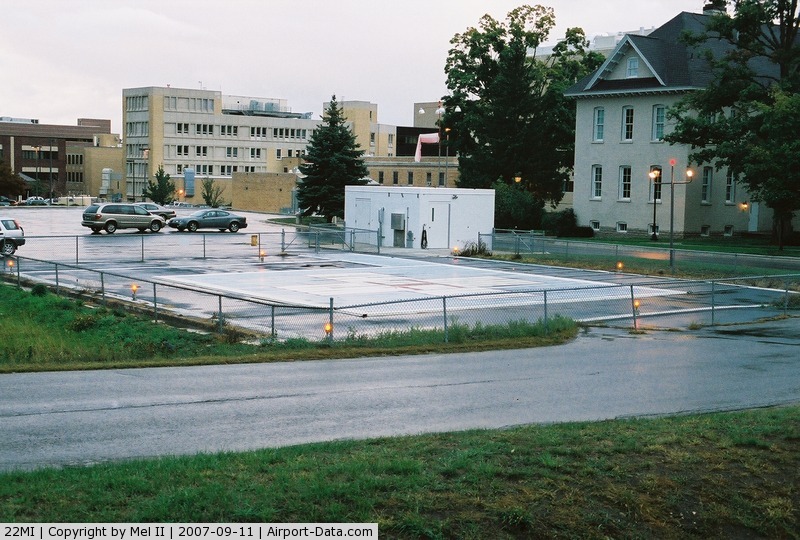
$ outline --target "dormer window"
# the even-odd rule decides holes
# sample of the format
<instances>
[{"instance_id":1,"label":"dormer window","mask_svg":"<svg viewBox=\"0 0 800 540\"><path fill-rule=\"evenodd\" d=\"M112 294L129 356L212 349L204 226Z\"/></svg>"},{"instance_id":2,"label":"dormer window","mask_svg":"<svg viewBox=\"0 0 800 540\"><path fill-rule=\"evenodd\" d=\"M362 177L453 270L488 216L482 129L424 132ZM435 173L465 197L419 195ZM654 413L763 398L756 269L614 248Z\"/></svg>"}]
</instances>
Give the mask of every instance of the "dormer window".
<instances>
[{"instance_id":1,"label":"dormer window","mask_svg":"<svg viewBox=\"0 0 800 540\"><path fill-rule=\"evenodd\" d=\"M636 57L632 57L627 59L627 69L626 76L629 78L638 77L639 67L639 59Z\"/></svg>"}]
</instances>

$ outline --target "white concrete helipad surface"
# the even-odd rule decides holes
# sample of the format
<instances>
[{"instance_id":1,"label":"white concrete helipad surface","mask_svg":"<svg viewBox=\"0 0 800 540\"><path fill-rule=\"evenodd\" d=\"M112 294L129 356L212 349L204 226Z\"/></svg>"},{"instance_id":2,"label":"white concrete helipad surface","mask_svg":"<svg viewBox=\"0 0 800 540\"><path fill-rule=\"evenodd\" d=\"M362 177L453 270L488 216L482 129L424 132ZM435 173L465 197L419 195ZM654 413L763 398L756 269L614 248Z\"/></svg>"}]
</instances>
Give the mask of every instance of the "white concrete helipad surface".
<instances>
[{"instance_id":1,"label":"white concrete helipad surface","mask_svg":"<svg viewBox=\"0 0 800 540\"><path fill-rule=\"evenodd\" d=\"M306 258L286 264L287 269L279 270L263 268L254 271L242 266L240 271L163 276L160 281L196 287L215 292L230 293L286 305L320 308L329 307L331 297L337 307L469 295L497 295L492 303L508 305L532 303L531 295L522 292L569 290L570 300L608 300L614 298L630 298L630 288L598 281L572 279L502 270L486 269L408 259L345 252ZM636 297L675 295L684 291L635 286ZM552 295L547 301L560 301Z\"/></svg>"}]
</instances>

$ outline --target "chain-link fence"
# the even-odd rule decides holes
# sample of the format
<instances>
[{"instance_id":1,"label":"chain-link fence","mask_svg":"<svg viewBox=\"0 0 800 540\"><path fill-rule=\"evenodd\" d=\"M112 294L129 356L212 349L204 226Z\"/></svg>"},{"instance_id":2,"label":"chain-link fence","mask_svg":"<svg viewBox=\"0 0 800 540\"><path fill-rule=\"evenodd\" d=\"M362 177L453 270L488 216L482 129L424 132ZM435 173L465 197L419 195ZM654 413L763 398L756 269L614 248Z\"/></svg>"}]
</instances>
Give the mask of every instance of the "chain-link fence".
<instances>
[{"instance_id":1,"label":"chain-link fence","mask_svg":"<svg viewBox=\"0 0 800 540\"><path fill-rule=\"evenodd\" d=\"M598 264L604 264L610 269L620 262L624 265L631 261L645 262L653 267L654 271L665 271L681 269L688 270L700 269L723 272L733 275L759 274L775 272L800 272L800 257L767 257L760 255L669 248L665 243L647 246L606 243L592 241L570 240L544 236L543 231L526 231L498 230L478 236L478 245L484 250L495 253L530 257L534 262L537 258L551 262L561 261L565 263L588 260Z\"/></svg>"},{"instance_id":2,"label":"chain-link fence","mask_svg":"<svg viewBox=\"0 0 800 540\"><path fill-rule=\"evenodd\" d=\"M105 271L89 264L76 264L21 256L6 259L2 277L21 286L42 283L62 294L78 295L103 305L123 305L148 314L154 319L221 332L239 331L260 339L340 339L407 331L411 329L434 329L443 331L445 341L452 325L504 325L513 322L545 323L559 316L591 324L610 323L637 328L727 324L795 313L800 309L800 274L747 277L719 280L682 280L633 276L623 283L598 283L593 280L567 288L532 289L480 294L423 297L396 301L344 305L332 296L326 305L295 305L256 298L244 294L220 293L113 271ZM141 259L209 257L210 245L204 237L192 235L180 236L169 245L148 242L139 244L137 236L132 235L120 244L105 242L102 260L107 261L111 249L115 257ZM267 249L287 251L298 239L261 233L250 238L238 237L226 245L226 259L230 258L231 248L252 260ZM134 254L128 253L136 245L147 246ZM79 258L92 251L84 248ZM71 245L70 239L62 239L64 245Z\"/></svg>"}]
</instances>

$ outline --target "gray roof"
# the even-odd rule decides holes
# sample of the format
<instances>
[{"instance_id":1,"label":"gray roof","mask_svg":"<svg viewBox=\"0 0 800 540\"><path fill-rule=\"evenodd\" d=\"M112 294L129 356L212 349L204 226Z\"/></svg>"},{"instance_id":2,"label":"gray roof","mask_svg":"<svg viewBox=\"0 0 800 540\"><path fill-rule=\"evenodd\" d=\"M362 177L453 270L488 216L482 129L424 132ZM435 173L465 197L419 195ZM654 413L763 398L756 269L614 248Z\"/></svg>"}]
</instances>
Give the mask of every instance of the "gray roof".
<instances>
[{"instance_id":1,"label":"gray roof","mask_svg":"<svg viewBox=\"0 0 800 540\"><path fill-rule=\"evenodd\" d=\"M704 56L705 51L709 51L718 58L731 48L730 44L722 40L710 39L696 47L688 47L680 38L686 32L697 34L703 34L711 16L686 12L682 12L672 19L646 36L629 34L621 41L615 50L598 70L580 80L565 92L566 96L579 97L607 94L666 92L683 91L707 87L713 79L711 67ZM605 79L604 75L616 64L617 58L630 48L634 48L654 73L655 77L623 79ZM775 72L776 68L765 59L753 63L759 73Z\"/></svg>"}]
</instances>

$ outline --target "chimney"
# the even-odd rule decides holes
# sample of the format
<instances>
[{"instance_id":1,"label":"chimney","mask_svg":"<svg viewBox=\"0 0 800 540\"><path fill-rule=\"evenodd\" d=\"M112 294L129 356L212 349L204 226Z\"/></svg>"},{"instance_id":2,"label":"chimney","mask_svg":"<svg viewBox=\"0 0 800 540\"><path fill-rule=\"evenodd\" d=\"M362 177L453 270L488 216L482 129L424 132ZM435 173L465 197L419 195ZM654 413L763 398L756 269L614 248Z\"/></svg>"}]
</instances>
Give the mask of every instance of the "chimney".
<instances>
[{"instance_id":1,"label":"chimney","mask_svg":"<svg viewBox=\"0 0 800 540\"><path fill-rule=\"evenodd\" d=\"M726 4L727 4L726 0L709 0L703 8L703 15L714 15L721 14L723 15L727 13Z\"/></svg>"}]
</instances>

